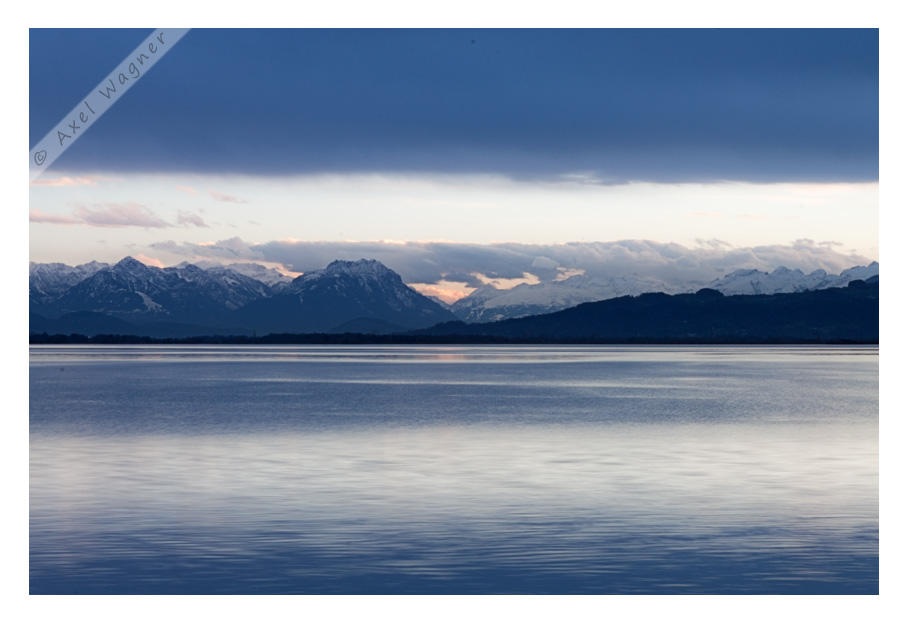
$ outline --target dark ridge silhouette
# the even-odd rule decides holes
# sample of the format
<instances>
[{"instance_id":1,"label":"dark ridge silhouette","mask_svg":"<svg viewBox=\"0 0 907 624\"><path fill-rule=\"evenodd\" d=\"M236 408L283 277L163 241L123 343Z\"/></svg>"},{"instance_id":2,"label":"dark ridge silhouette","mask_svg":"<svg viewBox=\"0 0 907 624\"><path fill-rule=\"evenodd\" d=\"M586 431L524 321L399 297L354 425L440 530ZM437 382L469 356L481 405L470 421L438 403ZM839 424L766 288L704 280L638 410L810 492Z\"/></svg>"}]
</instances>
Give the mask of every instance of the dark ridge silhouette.
<instances>
[{"instance_id":1,"label":"dark ridge silhouette","mask_svg":"<svg viewBox=\"0 0 907 624\"><path fill-rule=\"evenodd\" d=\"M878 281L868 284L861 280L854 280L846 287L786 294L724 296L716 290L703 289L694 294L672 295L652 293L583 304L560 312L482 324L447 323L414 333L422 335L486 335L512 339L578 340L588 342L613 341L642 341L665 342L688 341L749 342L830 341L847 340L877 342L879 333L878 299L879 291Z\"/></svg>"}]
</instances>

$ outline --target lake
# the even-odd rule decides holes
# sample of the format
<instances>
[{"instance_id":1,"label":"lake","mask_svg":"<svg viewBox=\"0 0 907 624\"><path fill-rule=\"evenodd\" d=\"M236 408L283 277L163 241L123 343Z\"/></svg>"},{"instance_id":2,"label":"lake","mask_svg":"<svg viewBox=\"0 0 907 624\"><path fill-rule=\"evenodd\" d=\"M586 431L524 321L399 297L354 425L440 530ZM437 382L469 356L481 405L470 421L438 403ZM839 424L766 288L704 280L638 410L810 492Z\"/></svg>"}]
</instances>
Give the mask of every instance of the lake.
<instances>
[{"instance_id":1,"label":"lake","mask_svg":"<svg viewBox=\"0 0 907 624\"><path fill-rule=\"evenodd\" d=\"M51 346L30 348L30 594L877 594L879 585L879 373L877 347L413 346L388 347Z\"/></svg>"}]
</instances>

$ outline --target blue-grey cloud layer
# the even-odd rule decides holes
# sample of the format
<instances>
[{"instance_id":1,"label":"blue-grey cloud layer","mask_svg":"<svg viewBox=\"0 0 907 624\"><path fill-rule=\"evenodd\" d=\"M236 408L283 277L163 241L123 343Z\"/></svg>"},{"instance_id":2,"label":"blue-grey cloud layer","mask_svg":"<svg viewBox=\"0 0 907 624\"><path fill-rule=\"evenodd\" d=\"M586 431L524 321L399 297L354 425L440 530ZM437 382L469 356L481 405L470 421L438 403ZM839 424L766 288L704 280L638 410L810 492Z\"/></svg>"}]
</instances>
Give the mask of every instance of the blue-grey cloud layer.
<instances>
[{"instance_id":1,"label":"blue-grey cloud layer","mask_svg":"<svg viewBox=\"0 0 907 624\"><path fill-rule=\"evenodd\" d=\"M249 243L238 237L202 245L163 240L150 246L153 251L193 259L210 259L229 262L242 261L262 261L279 263L291 271L308 272L322 268L334 260L376 259L400 274L405 282L434 284L441 281L462 282L474 288L482 284L476 273L495 279L523 278L525 273L533 275L543 282L555 279L562 269L579 270L591 277L621 276L634 274L671 283L694 280L709 281L738 269L755 269L771 271L781 266L809 272L819 268L835 274L853 266L869 264L870 260L856 253L839 250L836 244L799 240L787 245L767 245L751 247L735 247L720 241L702 241L696 248L645 240L628 240L608 242L584 242L545 245L512 243L482 244L437 242L410 242L403 244L378 241L272 241L264 243Z\"/></svg>"},{"instance_id":2,"label":"blue-grey cloud layer","mask_svg":"<svg viewBox=\"0 0 907 624\"><path fill-rule=\"evenodd\" d=\"M755 181L865 181L878 179L878 30L289 30L193 30L56 163L57 169L224 172L260 174L383 171L496 173L530 179L587 171L603 182L744 180ZM30 38L30 139L36 142L149 33L145 31L32 30Z\"/></svg>"}]
</instances>

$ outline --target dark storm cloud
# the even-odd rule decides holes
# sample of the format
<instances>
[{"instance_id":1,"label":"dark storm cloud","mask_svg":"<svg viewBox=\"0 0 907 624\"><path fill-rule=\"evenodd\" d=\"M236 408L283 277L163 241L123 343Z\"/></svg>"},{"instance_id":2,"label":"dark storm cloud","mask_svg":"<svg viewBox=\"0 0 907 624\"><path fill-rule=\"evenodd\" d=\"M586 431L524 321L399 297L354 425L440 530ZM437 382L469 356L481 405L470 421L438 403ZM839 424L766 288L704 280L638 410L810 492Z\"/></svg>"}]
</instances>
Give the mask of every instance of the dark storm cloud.
<instances>
[{"instance_id":1,"label":"dark storm cloud","mask_svg":"<svg viewBox=\"0 0 907 624\"><path fill-rule=\"evenodd\" d=\"M577 172L589 173L600 182L745 180L754 181L876 180L878 176L878 30L192 30L55 165L62 170L120 170L268 174L377 171L497 173L519 178L550 178ZM32 30L30 36L30 139L34 144L148 34L146 31Z\"/></svg>"}]
</instances>

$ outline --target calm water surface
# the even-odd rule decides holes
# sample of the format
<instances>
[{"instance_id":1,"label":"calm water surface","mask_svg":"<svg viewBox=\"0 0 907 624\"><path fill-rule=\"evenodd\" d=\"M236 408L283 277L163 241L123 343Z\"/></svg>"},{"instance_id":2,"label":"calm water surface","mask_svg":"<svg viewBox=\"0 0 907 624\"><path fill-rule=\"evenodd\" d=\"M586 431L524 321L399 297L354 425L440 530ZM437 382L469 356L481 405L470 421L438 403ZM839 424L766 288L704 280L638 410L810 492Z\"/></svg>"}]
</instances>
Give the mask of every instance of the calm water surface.
<instances>
[{"instance_id":1,"label":"calm water surface","mask_svg":"<svg viewBox=\"0 0 907 624\"><path fill-rule=\"evenodd\" d=\"M878 349L819 347L33 347L30 352L30 593L799 593L878 593Z\"/></svg>"}]
</instances>

